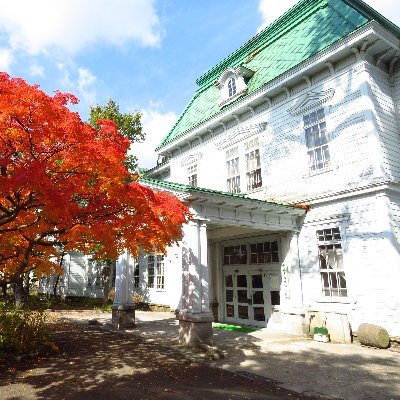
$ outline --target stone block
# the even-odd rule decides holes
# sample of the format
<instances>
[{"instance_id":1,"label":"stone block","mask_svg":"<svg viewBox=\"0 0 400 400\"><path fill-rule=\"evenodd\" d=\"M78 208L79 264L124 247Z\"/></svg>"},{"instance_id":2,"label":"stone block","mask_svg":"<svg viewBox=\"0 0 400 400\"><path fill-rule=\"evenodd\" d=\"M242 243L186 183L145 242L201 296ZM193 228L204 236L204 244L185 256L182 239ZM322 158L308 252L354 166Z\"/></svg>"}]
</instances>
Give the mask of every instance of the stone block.
<instances>
[{"instance_id":1,"label":"stone block","mask_svg":"<svg viewBox=\"0 0 400 400\"><path fill-rule=\"evenodd\" d=\"M118 329L122 329L131 328L135 327L135 305L112 305L112 324Z\"/></svg>"},{"instance_id":2,"label":"stone block","mask_svg":"<svg viewBox=\"0 0 400 400\"><path fill-rule=\"evenodd\" d=\"M382 327L372 324L364 323L359 326L358 331L358 338L359 342L363 345L375 347L380 348L385 348L389 347L390 343L390 339L387 330Z\"/></svg>"},{"instance_id":3,"label":"stone block","mask_svg":"<svg viewBox=\"0 0 400 400\"><path fill-rule=\"evenodd\" d=\"M197 347L203 343L210 344L212 341L212 322L214 318L211 313L192 314L188 313L183 313L185 314L178 313L177 318L179 321L179 344L184 346L191 347Z\"/></svg>"}]
</instances>

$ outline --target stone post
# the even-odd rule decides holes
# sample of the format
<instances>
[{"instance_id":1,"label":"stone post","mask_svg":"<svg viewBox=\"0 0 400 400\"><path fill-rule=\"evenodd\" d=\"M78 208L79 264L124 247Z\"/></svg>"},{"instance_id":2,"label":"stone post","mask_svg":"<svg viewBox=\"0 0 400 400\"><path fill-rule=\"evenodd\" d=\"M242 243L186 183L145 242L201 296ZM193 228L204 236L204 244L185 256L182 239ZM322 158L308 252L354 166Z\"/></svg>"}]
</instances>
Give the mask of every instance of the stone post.
<instances>
[{"instance_id":1,"label":"stone post","mask_svg":"<svg viewBox=\"0 0 400 400\"><path fill-rule=\"evenodd\" d=\"M135 305L133 297L134 287L134 269L132 263L134 261L126 250L125 253L120 256L116 264L115 298L112 308L112 324L119 329L130 328L135 326Z\"/></svg>"},{"instance_id":2,"label":"stone post","mask_svg":"<svg viewBox=\"0 0 400 400\"><path fill-rule=\"evenodd\" d=\"M182 253L182 310L176 315L179 322L179 344L189 346L196 346L202 343L207 343L211 342L212 334L212 325L213 317L209 309L209 286L208 251L206 225L204 221L196 220L198 221L192 221L183 227Z\"/></svg>"}]
</instances>

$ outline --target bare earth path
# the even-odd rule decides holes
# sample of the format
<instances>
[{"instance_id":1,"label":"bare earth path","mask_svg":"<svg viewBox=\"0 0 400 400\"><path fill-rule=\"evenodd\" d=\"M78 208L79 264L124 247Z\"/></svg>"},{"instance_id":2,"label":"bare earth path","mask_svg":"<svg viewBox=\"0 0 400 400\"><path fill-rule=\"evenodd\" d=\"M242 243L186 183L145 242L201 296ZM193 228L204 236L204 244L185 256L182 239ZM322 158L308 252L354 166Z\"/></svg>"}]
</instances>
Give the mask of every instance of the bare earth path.
<instances>
[{"instance_id":1,"label":"bare earth path","mask_svg":"<svg viewBox=\"0 0 400 400\"><path fill-rule=\"evenodd\" d=\"M208 399L313 399L278 387L266 379L253 380L228 371L209 367L206 363L190 361L174 349L146 341L141 338L112 331L106 331L94 326L69 323L57 323L55 327L54 339L59 347L59 352L35 362L0 366L0 400L20 400L105 399Z\"/></svg>"}]
</instances>

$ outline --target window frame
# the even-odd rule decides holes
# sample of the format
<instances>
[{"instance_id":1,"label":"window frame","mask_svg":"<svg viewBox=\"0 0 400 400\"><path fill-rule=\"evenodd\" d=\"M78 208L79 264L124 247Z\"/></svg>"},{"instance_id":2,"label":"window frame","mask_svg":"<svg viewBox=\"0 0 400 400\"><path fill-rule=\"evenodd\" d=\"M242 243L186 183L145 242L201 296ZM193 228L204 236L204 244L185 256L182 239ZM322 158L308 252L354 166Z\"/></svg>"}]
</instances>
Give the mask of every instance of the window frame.
<instances>
[{"instance_id":1,"label":"window frame","mask_svg":"<svg viewBox=\"0 0 400 400\"><path fill-rule=\"evenodd\" d=\"M236 95L237 93L237 79L235 75L233 74L227 79L226 84L227 94L227 98L230 99Z\"/></svg>"},{"instance_id":2,"label":"window frame","mask_svg":"<svg viewBox=\"0 0 400 400\"><path fill-rule=\"evenodd\" d=\"M134 288L137 289L139 288L140 284L140 267L139 262L136 262L134 266Z\"/></svg>"},{"instance_id":3,"label":"window frame","mask_svg":"<svg viewBox=\"0 0 400 400\"><path fill-rule=\"evenodd\" d=\"M197 176L198 178L197 170L198 166L197 163L194 163L187 166L188 185L193 187L197 187Z\"/></svg>"},{"instance_id":4,"label":"window frame","mask_svg":"<svg viewBox=\"0 0 400 400\"><path fill-rule=\"evenodd\" d=\"M331 170L331 138L328 129L326 107L318 107L303 114L302 119L302 124L304 136L304 142L306 147L308 168L309 175L313 175L325 172Z\"/></svg>"},{"instance_id":5,"label":"window frame","mask_svg":"<svg viewBox=\"0 0 400 400\"><path fill-rule=\"evenodd\" d=\"M147 257L147 288L152 290L165 291L165 258L163 254L149 254ZM152 271L152 274L149 273L151 267Z\"/></svg>"},{"instance_id":6,"label":"window frame","mask_svg":"<svg viewBox=\"0 0 400 400\"><path fill-rule=\"evenodd\" d=\"M236 146L226 151L226 161L227 183L227 191L230 193L241 193L240 180L240 159L239 155L238 146Z\"/></svg>"},{"instance_id":7,"label":"window frame","mask_svg":"<svg viewBox=\"0 0 400 400\"><path fill-rule=\"evenodd\" d=\"M318 267L321 283L321 293L322 297L325 301L329 299L335 300L340 299L345 300L349 298L348 289L348 276L346 274L344 258L343 239L342 230L339 224L336 225L318 226L315 231L317 247L318 261ZM334 250L336 249L340 249L340 259L339 263L341 268L337 268L336 257L336 251L335 254L335 268L327 268L327 258L324 258L325 268L321 267L322 254L320 250ZM331 231L332 235L331 239L327 238L324 232ZM332 275L334 275L336 282L336 288L333 284ZM342 280L346 284L342 287ZM333 235L333 230L338 237ZM326 274L326 280L323 278ZM325 286L327 282L329 286ZM339 278L340 275L342 279Z\"/></svg>"},{"instance_id":8,"label":"window frame","mask_svg":"<svg viewBox=\"0 0 400 400\"><path fill-rule=\"evenodd\" d=\"M246 175L246 179L247 191L251 191L262 187L262 174L261 159L259 147L246 151L245 153ZM255 159L256 166L255 168L250 164L254 164Z\"/></svg>"},{"instance_id":9,"label":"window frame","mask_svg":"<svg viewBox=\"0 0 400 400\"><path fill-rule=\"evenodd\" d=\"M280 236L271 236L256 238L249 238L249 240L229 241L221 243L221 264L223 267L246 266L255 266L276 264L280 264L282 261ZM255 253L251 251L254 246L259 247L263 246L262 256L259 257L257 252L257 261L252 261L252 257ZM228 248L235 249L237 254L230 254L224 249L230 249ZM239 250L245 252L240 254L238 252ZM269 251L263 251L267 249L268 247Z\"/></svg>"}]
</instances>

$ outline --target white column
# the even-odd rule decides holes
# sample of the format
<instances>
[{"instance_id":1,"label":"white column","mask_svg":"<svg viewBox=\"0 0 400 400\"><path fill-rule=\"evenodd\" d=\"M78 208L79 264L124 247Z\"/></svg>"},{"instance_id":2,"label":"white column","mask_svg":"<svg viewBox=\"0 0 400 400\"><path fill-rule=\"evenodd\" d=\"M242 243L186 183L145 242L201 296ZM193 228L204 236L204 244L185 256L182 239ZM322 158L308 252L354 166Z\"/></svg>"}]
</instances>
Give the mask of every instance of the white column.
<instances>
[{"instance_id":1,"label":"white column","mask_svg":"<svg viewBox=\"0 0 400 400\"><path fill-rule=\"evenodd\" d=\"M134 274L133 259L126 250L119 258L116 265L115 295L114 300L114 305L126 305L130 306L134 305L133 293L134 291Z\"/></svg>"},{"instance_id":2,"label":"white column","mask_svg":"<svg viewBox=\"0 0 400 400\"><path fill-rule=\"evenodd\" d=\"M183 267L182 291L183 295L182 304L182 311L195 314L202 313L209 313L209 284L208 255L206 225L203 221L191 221L184 227L182 267Z\"/></svg>"},{"instance_id":3,"label":"white column","mask_svg":"<svg viewBox=\"0 0 400 400\"><path fill-rule=\"evenodd\" d=\"M119 258L116 265L116 270L115 293L114 302L112 308L112 322L118 329L123 328L130 328L135 326L135 305L133 296L134 290L134 260L126 250Z\"/></svg>"},{"instance_id":4,"label":"white column","mask_svg":"<svg viewBox=\"0 0 400 400\"><path fill-rule=\"evenodd\" d=\"M180 322L179 339L181 344L186 345L193 346L203 342L210 342L212 335L212 325L213 317L209 309L209 281L208 258L208 248L206 226L205 222L200 220L191 221L183 227L182 254L182 309L177 316Z\"/></svg>"}]
</instances>

